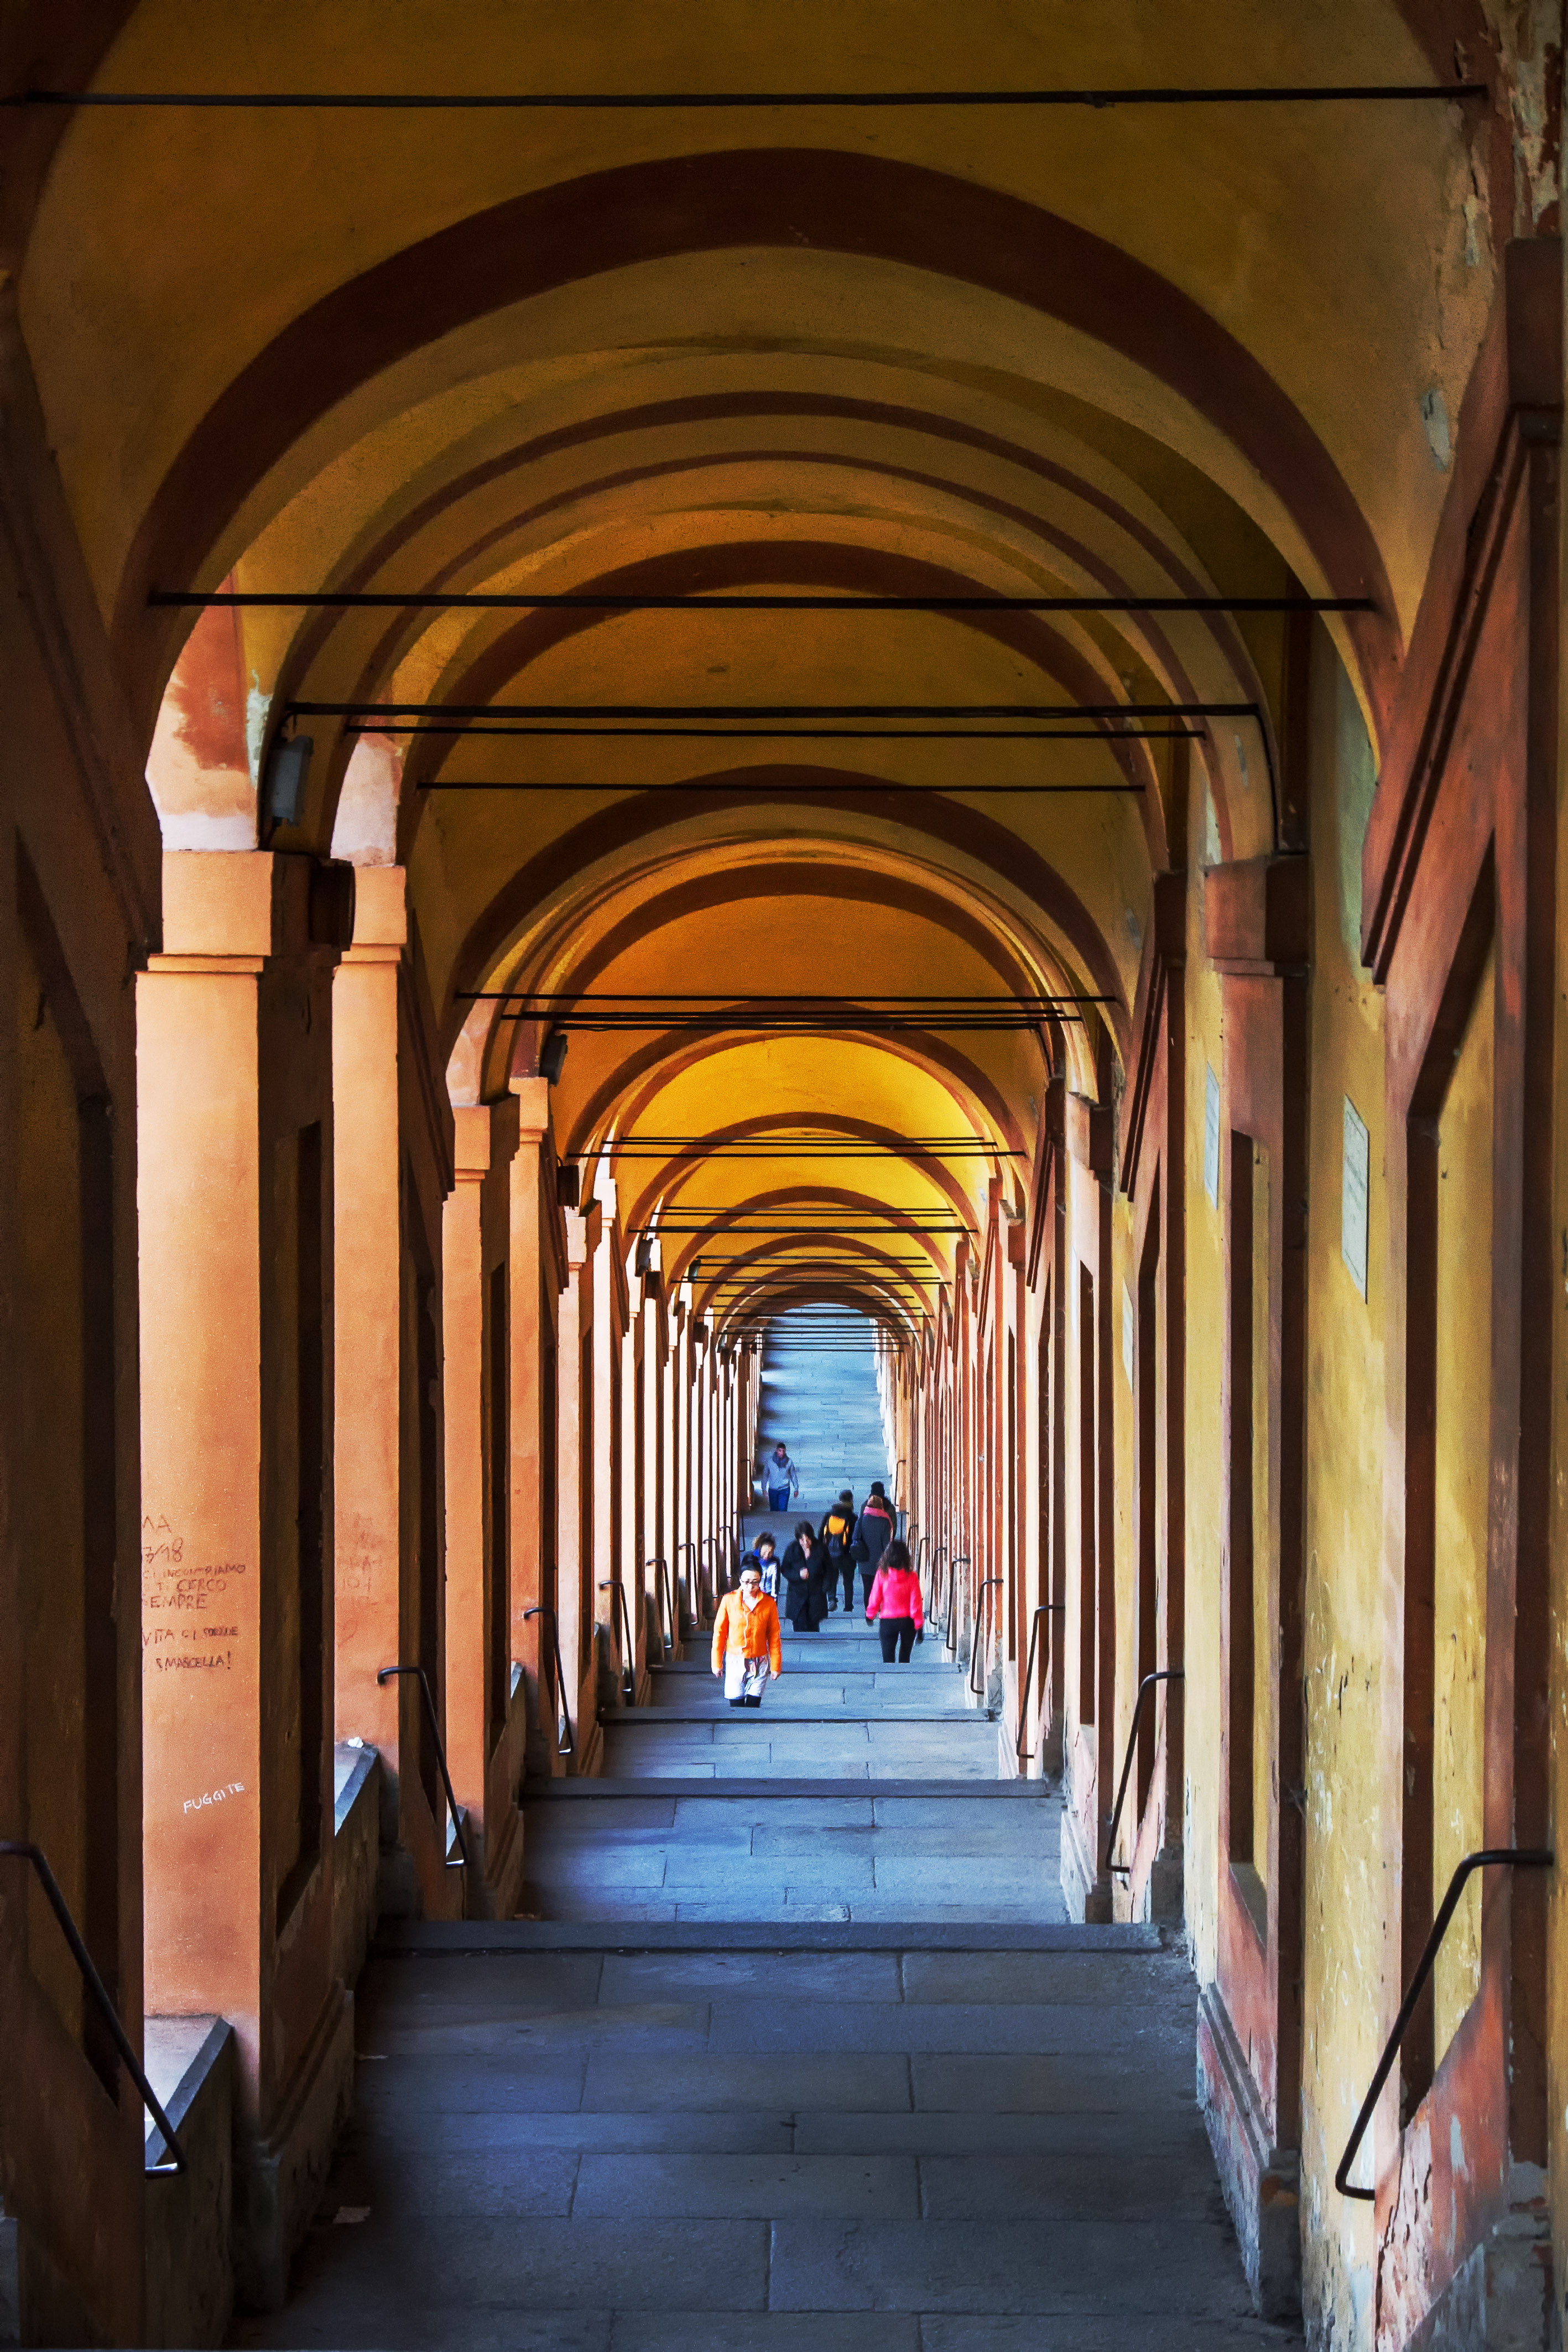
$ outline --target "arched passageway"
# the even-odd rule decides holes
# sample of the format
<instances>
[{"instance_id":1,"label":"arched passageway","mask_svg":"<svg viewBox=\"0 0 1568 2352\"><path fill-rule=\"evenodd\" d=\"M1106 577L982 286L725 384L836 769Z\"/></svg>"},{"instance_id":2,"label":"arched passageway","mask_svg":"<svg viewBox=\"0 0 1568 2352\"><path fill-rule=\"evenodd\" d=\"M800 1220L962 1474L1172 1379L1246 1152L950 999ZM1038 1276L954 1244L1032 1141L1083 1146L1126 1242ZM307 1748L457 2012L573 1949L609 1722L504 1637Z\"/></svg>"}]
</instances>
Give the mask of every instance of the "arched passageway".
<instances>
[{"instance_id":1,"label":"arched passageway","mask_svg":"<svg viewBox=\"0 0 1568 2352\"><path fill-rule=\"evenodd\" d=\"M1564 2300L1563 1925L1553 1856L1563 1707L1562 937L1557 898L1562 37L1554 0L1103 7L1045 27L992 2L659 9L441 7L17 0L0 29L0 971L11 1006L0 1073L0 2307L25 2343L283 2341L450 2341L492 2322L617 2343L854 2327L948 2346L1144 2308L1137 2263L1102 2232L1134 2094L1162 2118L1131 2194L1151 2263L1186 2230L1181 2324L1204 2343L1302 2331L1318 2346L1555 2342ZM783 1633L779 1686L733 1718L707 1649L750 1540L881 1481L936 1639L884 1662L863 1602ZM424 2262L354 2304L411 2213L528 2229L460 2294ZM803 2252L841 2158L878 2258ZM764 1508L779 1435L807 1488ZM643 2260L676 2222L686 2268Z\"/></svg>"}]
</instances>

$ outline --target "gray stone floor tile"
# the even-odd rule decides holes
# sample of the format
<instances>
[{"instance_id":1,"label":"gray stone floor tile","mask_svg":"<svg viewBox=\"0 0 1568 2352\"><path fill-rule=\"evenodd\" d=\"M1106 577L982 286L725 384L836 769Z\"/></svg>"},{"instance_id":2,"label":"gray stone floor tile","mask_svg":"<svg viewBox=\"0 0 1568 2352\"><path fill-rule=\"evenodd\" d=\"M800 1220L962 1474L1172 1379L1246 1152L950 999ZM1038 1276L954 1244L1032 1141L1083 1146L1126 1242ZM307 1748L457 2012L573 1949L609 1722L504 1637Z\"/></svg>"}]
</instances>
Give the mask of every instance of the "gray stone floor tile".
<instances>
[{"instance_id":1,"label":"gray stone floor tile","mask_svg":"<svg viewBox=\"0 0 1568 2352\"><path fill-rule=\"evenodd\" d=\"M708 2018L706 2003L653 2003L638 2006L589 2005L550 2012L531 2011L511 2019L501 2015L490 2020L432 2021L388 2030L382 2036L389 2058L457 2060L487 2058L504 2067L525 2067L533 2062L548 2066L573 2052L610 2044L625 2049L654 2048L670 2053L706 2045Z\"/></svg>"},{"instance_id":2,"label":"gray stone floor tile","mask_svg":"<svg viewBox=\"0 0 1568 2352\"><path fill-rule=\"evenodd\" d=\"M486 2114L421 2114L378 2127L378 2145L418 2152L534 2148L617 2154L674 2153L781 2156L791 2152L792 2127L784 2111L743 2110L729 2114L698 2110L688 2112L527 2113L512 2111Z\"/></svg>"},{"instance_id":3,"label":"gray stone floor tile","mask_svg":"<svg viewBox=\"0 0 1568 2352\"><path fill-rule=\"evenodd\" d=\"M1069 2130L1057 2112L936 2111L922 2109L906 2115L802 2110L793 2124L793 2144L800 2153L839 2150L853 2154L915 2152L923 2156L1049 2155L1069 2147L1093 2156L1113 2157L1126 2150L1129 2141L1128 2116L1123 2109L1073 2114ZM1190 2105L1178 2117L1162 2107L1146 2112L1139 2121L1140 2147L1166 2152L1173 2162L1201 2162L1213 2179L1212 2161L1194 2143L1191 2128L1197 2109Z\"/></svg>"},{"instance_id":4,"label":"gray stone floor tile","mask_svg":"<svg viewBox=\"0 0 1568 2352\"><path fill-rule=\"evenodd\" d=\"M862 2002L851 2004L817 2003L811 2018L811 2047L824 2051L894 2051L960 2054L1052 2053L1140 2058L1145 2052L1189 2064L1190 2048L1173 2053L1171 2034L1160 2021L1148 2020L1135 2005L1104 2009L1073 2006L888 2003ZM746 2049L788 2049L798 2045L799 2019L755 2001L716 1996L712 2004L706 2047L715 2052Z\"/></svg>"},{"instance_id":5,"label":"gray stone floor tile","mask_svg":"<svg viewBox=\"0 0 1568 2352\"><path fill-rule=\"evenodd\" d=\"M1273 2327L1245 2309L1220 2321L1209 2315L1191 2320L1169 2314L1159 2318L1156 2334L1131 2324L1125 2315L1086 2316L1079 2313L1068 2316L922 2314L919 2324L922 2352L1127 2352L1130 2346L1149 2343L1152 2352L1266 2352L1302 2343L1299 2331Z\"/></svg>"},{"instance_id":6,"label":"gray stone floor tile","mask_svg":"<svg viewBox=\"0 0 1568 2352\"><path fill-rule=\"evenodd\" d=\"M392 2160L378 2148L371 2160L361 2159L359 2179L333 2189L333 2201L348 2204L368 2203L375 2214L400 2219L417 2228L432 2218L465 2217L496 2220L567 2216L572 2210L580 2158L572 2149L460 2147L434 2150L422 2147L397 2149Z\"/></svg>"},{"instance_id":7,"label":"gray stone floor tile","mask_svg":"<svg viewBox=\"0 0 1568 2352\"><path fill-rule=\"evenodd\" d=\"M452 2311L485 2305L538 2313L635 2305L673 2305L719 2313L767 2307L769 2246L768 2224L751 2220L526 2220L503 2221L434 2216L423 2231L373 2215L361 2227L330 2232L339 2242L320 2256L325 2273L355 2273L374 2293L404 2292L420 2302L438 2298Z\"/></svg>"},{"instance_id":8,"label":"gray stone floor tile","mask_svg":"<svg viewBox=\"0 0 1568 2352\"><path fill-rule=\"evenodd\" d=\"M821 2155L782 2157L698 2156L584 2156L580 2160L572 2210L574 2217L601 2216L752 2217L772 2221L787 2214L826 2213L847 2219L915 2221L920 2216L920 2199L915 2160L910 2157Z\"/></svg>"},{"instance_id":9,"label":"gray stone floor tile","mask_svg":"<svg viewBox=\"0 0 1568 2352\"><path fill-rule=\"evenodd\" d=\"M1162 2014L1179 2015L1190 2025L1195 2013L1196 1991L1183 1958L1176 1954L972 1952L958 1954L913 1951L902 1956L902 1979L906 1999L925 2002L946 2000L1010 2002L1132 2000L1158 2006Z\"/></svg>"},{"instance_id":10,"label":"gray stone floor tile","mask_svg":"<svg viewBox=\"0 0 1568 2352\"><path fill-rule=\"evenodd\" d=\"M1071 2146L1025 2154L975 2150L960 2155L922 2154L919 2159L922 2217L945 2221L1096 2218L1114 2218L1136 2211L1157 2215L1171 2225L1228 2227L1219 2184L1208 2154L1207 2139L1195 2107L1186 2137L1174 2134L1147 2144L1130 2137L1124 2126L1113 2145L1090 2152L1074 2128Z\"/></svg>"},{"instance_id":11,"label":"gray stone floor tile","mask_svg":"<svg viewBox=\"0 0 1568 2352\"><path fill-rule=\"evenodd\" d=\"M711 1952L687 1955L609 1954L604 1959L599 1996L603 2001L745 1995L769 2010L783 2002L811 2004L813 2013L821 2004L851 2000L898 2000L900 1983L900 1957L892 1953L789 1954Z\"/></svg>"},{"instance_id":12,"label":"gray stone floor tile","mask_svg":"<svg viewBox=\"0 0 1568 2352\"><path fill-rule=\"evenodd\" d=\"M404 2020L434 2008L499 2003L509 2011L533 2007L550 2009L594 2002L604 1959L598 1954L523 1954L514 1952L446 1957L427 1954L415 1960L371 1961L355 1991L355 2007L361 2043L365 2044L364 2021L385 2011Z\"/></svg>"},{"instance_id":13,"label":"gray stone floor tile","mask_svg":"<svg viewBox=\"0 0 1568 2352\"><path fill-rule=\"evenodd\" d=\"M1192 2061L1189 2054L1180 2063L1142 2053L1127 2057L1016 2054L1002 2056L919 2053L910 2059L916 2107L942 2111L966 2110L996 2113L1011 2110L1059 2114L1114 2110L1133 2117L1155 2096L1173 2097L1183 2080L1190 2089Z\"/></svg>"},{"instance_id":14,"label":"gray stone floor tile","mask_svg":"<svg viewBox=\"0 0 1568 2352\"><path fill-rule=\"evenodd\" d=\"M911 2314L804 2314L770 2311L759 2314L737 2314L716 2320L707 2314L616 2314L611 2341L611 2352L920 2352L919 2321Z\"/></svg>"},{"instance_id":15,"label":"gray stone floor tile","mask_svg":"<svg viewBox=\"0 0 1568 2352\"><path fill-rule=\"evenodd\" d=\"M792 2054L684 2056L679 2064L637 2053L596 2053L590 2060L580 2104L585 2108L616 2112L751 2108L789 2114L803 2106L902 2110L911 2105L908 2069L903 2056L819 2054L810 2045L810 2017L800 2020L805 2046Z\"/></svg>"},{"instance_id":16,"label":"gray stone floor tile","mask_svg":"<svg viewBox=\"0 0 1568 2352\"><path fill-rule=\"evenodd\" d=\"M492 2058L391 2058L385 2063L356 2069L356 2098L361 2114L373 2120L391 2112L479 2112L508 2100L543 2113L570 2111L580 2106L587 2060L581 2057L556 2058L546 2064L537 2053L503 2064Z\"/></svg>"},{"instance_id":17,"label":"gray stone floor tile","mask_svg":"<svg viewBox=\"0 0 1568 2352\"><path fill-rule=\"evenodd\" d=\"M549 1918L570 1922L670 1923L676 1916L674 1899L636 1900L612 1894L597 1895L591 1891L541 1894L526 1887L518 1916L524 1918Z\"/></svg>"},{"instance_id":18,"label":"gray stone floor tile","mask_svg":"<svg viewBox=\"0 0 1568 2352\"><path fill-rule=\"evenodd\" d=\"M1103 2312L1113 2302L1127 2326L1161 2326L1166 2315L1221 2318L1238 2315L1246 2294L1232 2277L1220 2284L1206 2233L1122 2216L1104 2221L1038 2219L1027 2231L1006 2222L857 2223L787 2218L773 2225L770 2302L777 2309L902 2309L920 2312L970 2311L982 2296L992 2311L1062 2315Z\"/></svg>"}]
</instances>

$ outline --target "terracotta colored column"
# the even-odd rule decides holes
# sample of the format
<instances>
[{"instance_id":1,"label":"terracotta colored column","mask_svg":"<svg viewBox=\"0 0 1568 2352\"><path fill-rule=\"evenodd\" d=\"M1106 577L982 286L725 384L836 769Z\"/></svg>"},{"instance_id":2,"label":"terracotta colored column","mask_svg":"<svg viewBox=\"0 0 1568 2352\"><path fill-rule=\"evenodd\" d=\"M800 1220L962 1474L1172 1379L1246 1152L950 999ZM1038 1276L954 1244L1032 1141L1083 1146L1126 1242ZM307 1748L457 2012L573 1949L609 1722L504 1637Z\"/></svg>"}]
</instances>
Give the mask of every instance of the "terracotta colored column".
<instances>
[{"instance_id":1,"label":"terracotta colored column","mask_svg":"<svg viewBox=\"0 0 1568 2352\"><path fill-rule=\"evenodd\" d=\"M221 2013L239 2041L242 2117L235 2175L235 2273L242 2300L276 2308L352 2092L350 2002L332 1971L333 1105L331 1082L334 880L306 857L186 852L164 857L164 947L137 982L143 1549L146 2004L152 2014Z\"/></svg>"},{"instance_id":2,"label":"terracotta colored column","mask_svg":"<svg viewBox=\"0 0 1568 2352\"><path fill-rule=\"evenodd\" d=\"M509 1538L513 1657L522 1663L529 1679L534 1729L528 1769L544 1778L569 1768L558 1744L550 1615L558 1604L554 1572L557 1519L558 1313L564 1272L563 1214L556 1204L549 1083L540 1076L514 1076L509 1087L517 1106L518 1129L509 1183L510 1421ZM569 1645L563 1627L560 1643L564 1659Z\"/></svg>"},{"instance_id":3,"label":"terracotta colored column","mask_svg":"<svg viewBox=\"0 0 1568 2352\"><path fill-rule=\"evenodd\" d=\"M382 1900L388 1907L444 1917L461 1913L462 1872L447 1865L446 1810L421 1686L412 1675L378 1683L379 1670L396 1664L423 1665L438 1709L441 1703L440 1201L452 1178L444 1087L432 1080L434 1042L413 1001L402 868L361 869L353 942L342 960L333 988L333 1079L336 1111L336 1213L339 1477L337 1483L337 1732L377 1747L382 1764Z\"/></svg>"},{"instance_id":4,"label":"terracotta colored column","mask_svg":"<svg viewBox=\"0 0 1568 2352\"><path fill-rule=\"evenodd\" d=\"M601 1597L592 1588L591 1549L584 1541L589 1483L592 1475L591 1376L592 1290L588 1219L571 1209L565 1212L567 1282L559 1301L558 1353L557 1518L555 1545L558 1622L561 1664L567 1682L567 1698L578 1728L578 1768L591 1767L599 1742L592 1630ZM589 1355L589 1380L584 1381L584 1354Z\"/></svg>"},{"instance_id":5,"label":"terracotta colored column","mask_svg":"<svg viewBox=\"0 0 1568 2352\"><path fill-rule=\"evenodd\" d=\"M625 1521L622 1496L624 1447L622 1380L628 1304L613 1183L606 1180L597 1194L601 1221L592 1255L593 1318L594 1447L591 1501L594 1591L621 1617L614 1594L601 1591L605 1584L618 1584L625 1599L627 1616L620 1622L622 1643L625 1622L631 1623L633 1650L632 1667L640 1691L646 1680L647 1629L637 1598L640 1581L622 1535Z\"/></svg>"},{"instance_id":6,"label":"terracotta colored column","mask_svg":"<svg viewBox=\"0 0 1568 2352\"><path fill-rule=\"evenodd\" d=\"M516 1101L455 1110L456 1183L443 1213L445 1483L445 1716L448 1759L457 1801L466 1812L469 1852L479 1864L469 1907L486 1916L512 1916L522 1878L523 1843L516 1792L523 1764L523 1708L513 1706L507 1500L509 1467L507 1307L509 1222L507 1176L518 1123Z\"/></svg>"}]
</instances>

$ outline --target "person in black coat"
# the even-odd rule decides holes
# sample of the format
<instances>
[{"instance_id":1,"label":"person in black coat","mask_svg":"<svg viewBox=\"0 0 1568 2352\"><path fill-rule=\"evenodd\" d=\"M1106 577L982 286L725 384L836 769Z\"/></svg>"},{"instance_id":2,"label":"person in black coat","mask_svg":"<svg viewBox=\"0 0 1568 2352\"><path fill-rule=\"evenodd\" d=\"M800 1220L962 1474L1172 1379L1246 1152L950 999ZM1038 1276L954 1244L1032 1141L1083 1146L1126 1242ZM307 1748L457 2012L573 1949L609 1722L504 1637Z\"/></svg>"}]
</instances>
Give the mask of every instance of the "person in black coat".
<instances>
[{"instance_id":1,"label":"person in black coat","mask_svg":"<svg viewBox=\"0 0 1568 2352\"><path fill-rule=\"evenodd\" d=\"M785 1614L796 1633L816 1632L829 1612L827 1594L827 1559L810 1520L799 1521L795 1537L782 1556L781 1570L785 1598Z\"/></svg>"}]
</instances>

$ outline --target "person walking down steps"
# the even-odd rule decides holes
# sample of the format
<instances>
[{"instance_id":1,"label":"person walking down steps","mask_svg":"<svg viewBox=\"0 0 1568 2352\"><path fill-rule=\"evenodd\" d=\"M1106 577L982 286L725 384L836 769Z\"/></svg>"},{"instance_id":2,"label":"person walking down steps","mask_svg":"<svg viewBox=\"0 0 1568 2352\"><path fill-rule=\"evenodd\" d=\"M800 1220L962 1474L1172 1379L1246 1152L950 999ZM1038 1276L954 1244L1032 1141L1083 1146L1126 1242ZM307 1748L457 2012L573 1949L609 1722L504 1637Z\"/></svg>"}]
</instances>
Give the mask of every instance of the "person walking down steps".
<instances>
[{"instance_id":1,"label":"person walking down steps","mask_svg":"<svg viewBox=\"0 0 1568 2352\"><path fill-rule=\"evenodd\" d=\"M888 1664L910 1662L914 1643L924 1639L923 1602L918 1578L913 1570L907 1545L895 1539L883 1551L866 1605L867 1622L876 1624L883 1664Z\"/></svg>"},{"instance_id":2,"label":"person walking down steps","mask_svg":"<svg viewBox=\"0 0 1568 2352\"><path fill-rule=\"evenodd\" d=\"M764 1465L763 1476L769 1512L784 1514L789 1508L792 1494L799 1496L800 1482L797 1468L781 1439L777 1444Z\"/></svg>"},{"instance_id":3,"label":"person walking down steps","mask_svg":"<svg viewBox=\"0 0 1568 2352\"><path fill-rule=\"evenodd\" d=\"M873 1481L856 1528L854 1549L860 1562L863 1588L869 1606L870 1594L884 1551L895 1534L894 1507L887 1499L883 1481Z\"/></svg>"},{"instance_id":4,"label":"person walking down steps","mask_svg":"<svg viewBox=\"0 0 1568 2352\"><path fill-rule=\"evenodd\" d=\"M768 1681L782 1673L781 1633L776 1601L762 1591L762 1572L755 1555L747 1554L740 1569L739 1590L725 1594L715 1622L712 1649L712 1671L716 1676L723 1675L726 1696L730 1706L759 1707Z\"/></svg>"},{"instance_id":5,"label":"person walking down steps","mask_svg":"<svg viewBox=\"0 0 1568 2352\"><path fill-rule=\"evenodd\" d=\"M795 1633L816 1633L829 1612L826 1589L827 1576L826 1560L810 1519L798 1521L794 1538L782 1556L781 1571L786 1591L785 1612Z\"/></svg>"},{"instance_id":6,"label":"person walking down steps","mask_svg":"<svg viewBox=\"0 0 1568 2352\"><path fill-rule=\"evenodd\" d=\"M854 1599L853 1580L856 1562L854 1548L856 1519L852 1489L844 1489L823 1518L820 1538L826 1559L828 1593L830 1612L837 1612L839 1583L841 1575L846 1614L853 1610Z\"/></svg>"}]
</instances>

